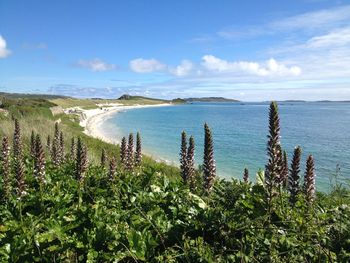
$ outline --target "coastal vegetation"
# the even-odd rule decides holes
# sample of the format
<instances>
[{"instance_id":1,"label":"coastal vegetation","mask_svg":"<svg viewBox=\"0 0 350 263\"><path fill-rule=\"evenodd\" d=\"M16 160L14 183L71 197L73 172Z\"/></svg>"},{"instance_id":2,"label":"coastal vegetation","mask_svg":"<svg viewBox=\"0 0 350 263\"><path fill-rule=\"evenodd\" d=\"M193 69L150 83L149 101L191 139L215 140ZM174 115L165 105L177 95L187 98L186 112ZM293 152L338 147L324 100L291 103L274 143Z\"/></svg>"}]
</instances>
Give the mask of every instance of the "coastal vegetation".
<instances>
[{"instance_id":1,"label":"coastal vegetation","mask_svg":"<svg viewBox=\"0 0 350 263\"><path fill-rule=\"evenodd\" d=\"M195 138L187 135L185 131L181 134L180 168L156 162L142 153L142 133L136 133L136 144L132 132L123 138L119 147L85 135L76 118L62 113L53 115L49 108L56 106L55 100L24 98L11 99L5 98L2 104L0 134L2 139L0 165L0 262L350 262L350 191L346 185L335 184L329 193L316 192L314 167L317 163L310 154L307 158L307 167L301 167L302 151L300 146L296 146L290 165L280 140L280 122L277 102L270 104L267 147L268 160L264 171L258 171L255 180L253 171L243 170L242 180L234 179L227 181L216 176L215 147L209 121L204 126L204 158L198 169L194 161L195 149Z\"/></svg>"},{"instance_id":2,"label":"coastal vegetation","mask_svg":"<svg viewBox=\"0 0 350 263\"><path fill-rule=\"evenodd\" d=\"M56 98L49 101L63 108L80 107L84 109L94 109L100 107L99 105L103 104L108 105L108 104L133 105L150 105L166 103L170 103L170 101L158 99L150 98L138 96L123 95L117 99L105 99L97 98L87 99L65 98Z\"/></svg>"}]
</instances>

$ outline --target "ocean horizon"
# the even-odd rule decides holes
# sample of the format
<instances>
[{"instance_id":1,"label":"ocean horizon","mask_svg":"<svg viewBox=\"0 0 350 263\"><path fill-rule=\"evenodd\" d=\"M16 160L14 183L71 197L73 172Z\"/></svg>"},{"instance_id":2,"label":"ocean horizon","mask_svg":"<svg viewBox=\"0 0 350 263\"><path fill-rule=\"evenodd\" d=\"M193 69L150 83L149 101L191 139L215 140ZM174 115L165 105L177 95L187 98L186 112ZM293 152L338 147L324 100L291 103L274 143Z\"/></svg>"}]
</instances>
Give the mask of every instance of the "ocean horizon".
<instances>
[{"instance_id":1,"label":"ocean horizon","mask_svg":"<svg viewBox=\"0 0 350 263\"><path fill-rule=\"evenodd\" d=\"M231 178L242 179L243 169L248 167L252 181L259 169L264 169L267 159L266 148L268 129L268 111L269 103L265 102L219 103L196 103L184 104L153 108L131 109L112 114L104 122L101 126L102 132L109 138L120 141L122 137L131 133L141 132L144 152L155 158L178 165L179 159L181 131L185 130L188 136L194 135L196 147L195 157L197 166L202 163L204 138L203 125L206 121L212 129L214 138L214 149L218 176L227 179ZM301 176L303 177L306 159L309 154L314 155L318 190L328 191L335 174L339 174L340 182L345 179L349 179L350 167L350 127L347 120L350 115L350 103L344 102L279 102L281 130L281 141L283 149L287 151L289 164L295 147L299 145L303 148L301 167Z\"/></svg>"}]
</instances>

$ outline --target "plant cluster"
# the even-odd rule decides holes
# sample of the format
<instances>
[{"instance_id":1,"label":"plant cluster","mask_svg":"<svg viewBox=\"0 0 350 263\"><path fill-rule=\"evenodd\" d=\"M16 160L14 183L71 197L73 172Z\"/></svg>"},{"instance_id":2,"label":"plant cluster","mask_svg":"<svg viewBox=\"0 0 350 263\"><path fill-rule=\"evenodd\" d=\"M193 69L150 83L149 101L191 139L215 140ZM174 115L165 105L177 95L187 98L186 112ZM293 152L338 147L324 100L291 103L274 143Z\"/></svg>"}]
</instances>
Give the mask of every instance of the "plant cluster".
<instances>
[{"instance_id":1,"label":"plant cluster","mask_svg":"<svg viewBox=\"0 0 350 263\"><path fill-rule=\"evenodd\" d=\"M122 167L127 171L132 172L135 167L139 167L141 165L142 159L142 147L141 136L139 132L138 131L136 138L136 150L134 150L134 136L131 132L128 137L128 143L126 137L123 137L121 141L120 152L120 159Z\"/></svg>"},{"instance_id":2,"label":"plant cluster","mask_svg":"<svg viewBox=\"0 0 350 263\"><path fill-rule=\"evenodd\" d=\"M267 147L268 162L265 168L265 185L267 197L268 208L271 213L272 206L271 203L272 199L280 194L284 191L288 190L290 203L293 205L297 202L299 193L302 191L308 203L312 203L314 201L315 191L315 183L314 162L313 158L310 154L307 160L306 170L304 180L304 187L301 189L300 182L300 163L302 150L300 146L295 147L290 170L288 173L288 164L286 151L283 151L280 140L280 122L278 110L278 106L276 102L271 102L269 113L269 131Z\"/></svg>"},{"instance_id":3,"label":"plant cluster","mask_svg":"<svg viewBox=\"0 0 350 263\"><path fill-rule=\"evenodd\" d=\"M181 135L180 163L180 167L182 179L184 183L189 185L192 190L194 190L196 184L195 161L194 157L195 155L195 144L193 135L189 138L189 145L187 148L187 142L186 133L184 130ZM203 176L202 180L204 183L202 189L209 193L213 186L216 176L216 168L214 156L213 142L212 133L206 122L204 125L204 134L205 132L204 141L204 146L203 169Z\"/></svg>"}]
</instances>

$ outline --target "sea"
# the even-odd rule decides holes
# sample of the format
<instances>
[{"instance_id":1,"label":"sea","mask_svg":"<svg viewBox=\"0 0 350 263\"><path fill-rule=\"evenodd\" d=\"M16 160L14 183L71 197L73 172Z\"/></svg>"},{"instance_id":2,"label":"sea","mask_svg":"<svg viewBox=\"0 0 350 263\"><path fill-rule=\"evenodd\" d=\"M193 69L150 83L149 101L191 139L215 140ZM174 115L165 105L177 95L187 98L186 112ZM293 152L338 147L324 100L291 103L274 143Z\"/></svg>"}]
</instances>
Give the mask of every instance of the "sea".
<instances>
[{"instance_id":1,"label":"sea","mask_svg":"<svg viewBox=\"0 0 350 263\"><path fill-rule=\"evenodd\" d=\"M196 146L195 151L196 166L203 162L204 123L208 123L213 132L214 144L214 151L218 176L227 179L233 178L242 179L244 168L248 168L251 179L255 180L257 171L264 168L267 161L266 149L268 129L268 119L269 103L243 103L239 102L227 103L195 103L149 108L132 109L119 112L106 119L101 128L106 136L119 140L130 133L141 132L143 151L154 158L178 165L182 131L186 132L188 136L194 136ZM316 183L318 190L329 191L336 183L340 184L349 183L350 177L350 102L279 102L279 110L282 148L287 151L289 162L291 161L294 148L299 145L302 149L301 178L304 174L306 158L312 153L315 161Z\"/></svg>"}]
</instances>

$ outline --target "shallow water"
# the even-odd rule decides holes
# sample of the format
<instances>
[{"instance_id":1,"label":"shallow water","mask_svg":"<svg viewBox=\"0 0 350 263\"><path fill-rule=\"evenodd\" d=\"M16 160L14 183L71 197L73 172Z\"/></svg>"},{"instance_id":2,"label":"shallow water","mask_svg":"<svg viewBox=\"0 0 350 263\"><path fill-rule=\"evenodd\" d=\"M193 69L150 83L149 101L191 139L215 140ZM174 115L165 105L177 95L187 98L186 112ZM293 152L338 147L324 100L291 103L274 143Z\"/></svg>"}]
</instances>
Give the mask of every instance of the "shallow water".
<instances>
[{"instance_id":1,"label":"shallow water","mask_svg":"<svg viewBox=\"0 0 350 263\"><path fill-rule=\"evenodd\" d=\"M174 106L153 108L135 109L117 113L106 120L102 127L107 136L119 139L130 132L141 132L143 140L143 149L155 157L178 163L180 144L180 138L182 130L186 131L188 135L193 135L196 143L196 163L201 164L203 155L203 125L206 121L213 130L214 137L215 157L219 176L228 178L232 177L242 178L243 168L247 167L253 177L259 168L264 168L267 159L266 154L266 147L268 127L268 103L195 103ZM330 183L330 177L335 174L337 165L339 165L342 177L350 178L350 103L295 103L280 103L281 135L282 146L287 152L290 161L295 145L301 145L303 149L303 157L302 170L304 170L305 160L308 154L313 154L315 160L318 188L326 191Z\"/></svg>"}]
</instances>

